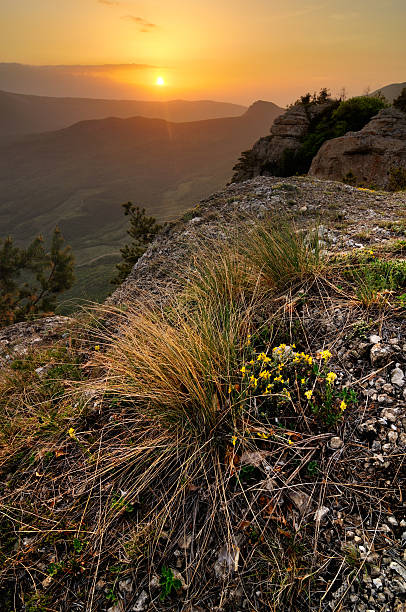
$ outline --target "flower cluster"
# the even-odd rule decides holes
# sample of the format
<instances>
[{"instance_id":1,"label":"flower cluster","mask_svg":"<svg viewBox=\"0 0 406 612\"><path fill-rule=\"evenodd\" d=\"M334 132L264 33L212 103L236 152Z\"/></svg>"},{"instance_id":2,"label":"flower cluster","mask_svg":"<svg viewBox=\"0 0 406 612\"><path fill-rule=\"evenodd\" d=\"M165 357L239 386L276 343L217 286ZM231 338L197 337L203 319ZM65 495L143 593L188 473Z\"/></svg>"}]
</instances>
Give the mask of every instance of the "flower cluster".
<instances>
[{"instance_id":1,"label":"flower cluster","mask_svg":"<svg viewBox=\"0 0 406 612\"><path fill-rule=\"evenodd\" d=\"M238 386L244 396L250 398L255 397L261 415L269 417L285 416L290 405L296 414L299 406L301 410L308 408L314 414L319 416L330 425L340 419L347 406L348 399L344 392L337 385L338 374L329 370L328 363L333 354L327 349L320 349L315 356L304 352L297 351L295 345L280 344L280 345L253 355L240 367L241 382ZM353 396L351 401L355 401Z\"/></svg>"}]
</instances>

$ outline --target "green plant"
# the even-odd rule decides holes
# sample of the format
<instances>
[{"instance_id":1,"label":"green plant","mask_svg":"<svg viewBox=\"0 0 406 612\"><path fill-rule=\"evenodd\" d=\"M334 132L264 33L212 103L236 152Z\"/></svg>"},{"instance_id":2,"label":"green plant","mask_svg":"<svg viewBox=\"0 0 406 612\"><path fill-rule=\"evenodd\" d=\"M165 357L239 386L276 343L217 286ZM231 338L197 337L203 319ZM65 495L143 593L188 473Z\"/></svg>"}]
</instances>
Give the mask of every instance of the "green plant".
<instances>
[{"instance_id":1,"label":"green plant","mask_svg":"<svg viewBox=\"0 0 406 612\"><path fill-rule=\"evenodd\" d=\"M155 218L151 216L147 216L145 210L129 202L122 205L124 209L124 214L129 217L129 228L126 233L131 237L131 242L120 249L122 260L116 267L118 271L116 276L111 282L114 284L121 284L127 277L134 265L143 254L158 232L162 229L162 225L158 224Z\"/></svg>"},{"instance_id":2,"label":"green plant","mask_svg":"<svg viewBox=\"0 0 406 612\"><path fill-rule=\"evenodd\" d=\"M396 299L398 299L402 308L406 308L406 293L405 293L401 295Z\"/></svg>"},{"instance_id":3,"label":"green plant","mask_svg":"<svg viewBox=\"0 0 406 612\"><path fill-rule=\"evenodd\" d=\"M302 280L315 274L320 268L322 263L321 248L317 230L305 233L299 232L292 224L277 219L273 219L265 225L260 225L247 236L242 247L242 251L255 277L259 276L267 283L269 287L281 289L292 283Z\"/></svg>"},{"instance_id":4,"label":"green plant","mask_svg":"<svg viewBox=\"0 0 406 612\"><path fill-rule=\"evenodd\" d=\"M306 468L308 472L311 476L315 476L320 470L319 471L318 463L316 460L312 460L307 464L307 468Z\"/></svg>"},{"instance_id":5,"label":"green plant","mask_svg":"<svg viewBox=\"0 0 406 612\"><path fill-rule=\"evenodd\" d=\"M350 171L343 177L343 183L353 186L355 186L357 183L357 177L352 173L354 172Z\"/></svg>"},{"instance_id":6,"label":"green plant","mask_svg":"<svg viewBox=\"0 0 406 612\"><path fill-rule=\"evenodd\" d=\"M353 545L348 545L344 548L345 556L345 560L347 564L351 567L359 567L361 563L360 553L357 547Z\"/></svg>"},{"instance_id":7,"label":"green plant","mask_svg":"<svg viewBox=\"0 0 406 612\"><path fill-rule=\"evenodd\" d=\"M45 246L42 236L38 236L26 249L14 246L11 236L0 242L0 327L6 325L25 320L40 313L49 312L55 309L57 296L72 286L74 279L73 270L74 260L70 248L64 245L64 240L58 228L55 228L49 250Z\"/></svg>"},{"instance_id":8,"label":"green plant","mask_svg":"<svg viewBox=\"0 0 406 612\"><path fill-rule=\"evenodd\" d=\"M406 113L406 88L403 88L399 96L394 100L393 105L396 108Z\"/></svg>"},{"instance_id":9,"label":"green plant","mask_svg":"<svg viewBox=\"0 0 406 612\"><path fill-rule=\"evenodd\" d=\"M388 190L396 192L399 191L406 191L406 167L392 167L389 172L389 177Z\"/></svg>"},{"instance_id":10,"label":"green plant","mask_svg":"<svg viewBox=\"0 0 406 612\"><path fill-rule=\"evenodd\" d=\"M358 257L357 261L351 262L346 267L343 272L344 277L355 285L357 297L367 307L373 304L378 304L383 302L389 294L405 287L406 287L406 262L395 260L385 260L377 258L372 250Z\"/></svg>"},{"instance_id":11,"label":"green plant","mask_svg":"<svg viewBox=\"0 0 406 612\"><path fill-rule=\"evenodd\" d=\"M124 496L118 493L115 493L112 498L112 500L111 505L112 509L119 511L123 511L127 513L132 513L134 510L134 506L126 500Z\"/></svg>"},{"instance_id":12,"label":"green plant","mask_svg":"<svg viewBox=\"0 0 406 612\"><path fill-rule=\"evenodd\" d=\"M176 591L180 589L182 585L180 580L175 578L173 572L169 567L163 566L161 572L160 584L161 588L160 600L163 601L169 596L171 595L172 591Z\"/></svg>"},{"instance_id":13,"label":"green plant","mask_svg":"<svg viewBox=\"0 0 406 612\"><path fill-rule=\"evenodd\" d=\"M53 577L55 576L63 570L65 564L57 562L54 562L49 565L48 570L47 570L49 575Z\"/></svg>"},{"instance_id":14,"label":"green plant","mask_svg":"<svg viewBox=\"0 0 406 612\"><path fill-rule=\"evenodd\" d=\"M109 587L111 588L108 588L106 595L105 595L107 600L114 604L115 603L119 600L118 599L116 595L113 587Z\"/></svg>"},{"instance_id":15,"label":"green plant","mask_svg":"<svg viewBox=\"0 0 406 612\"><path fill-rule=\"evenodd\" d=\"M342 418L342 414L349 404L356 402L356 397L346 390L342 390L334 384L338 376L333 372L329 372L327 365L332 354L327 350L320 351L315 357L306 353L296 351L294 347L285 344L269 349L269 355L264 352L254 353L251 359L243 364L241 368L242 379L239 387L239 402L243 405L250 402L254 396L257 401L257 409L262 416L264 425L276 417L280 423L288 423L291 416L291 411L300 410L304 415L307 409L328 425L332 425ZM274 427L267 432L263 433L263 436L277 435Z\"/></svg>"},{"instance_id":16,"label":"green plant","mask_svg":"<svg viewBox=\"0 0 406 612\"><path fill-rule=\"evenodd\" d=\"M73 546L75 553L79 554L80 553L81 553L85 545L85 542L83 542L79 539L75 537L73 540Z\"/></svg>"}]
</instances>

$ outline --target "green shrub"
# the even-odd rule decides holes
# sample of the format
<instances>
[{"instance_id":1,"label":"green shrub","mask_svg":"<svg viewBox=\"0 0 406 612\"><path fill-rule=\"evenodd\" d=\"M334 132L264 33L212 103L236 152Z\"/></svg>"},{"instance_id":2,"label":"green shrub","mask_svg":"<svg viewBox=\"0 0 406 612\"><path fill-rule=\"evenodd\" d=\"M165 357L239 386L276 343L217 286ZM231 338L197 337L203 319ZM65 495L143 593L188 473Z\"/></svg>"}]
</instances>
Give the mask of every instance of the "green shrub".
<instances>
[{"instance_id":1,"label":"green shrub","mask_svg":"<svg viewBox=\"0 0 406 612\"><path fill-rule=\"evenodd\" d=\"M396 192L397 191L402 191L406 190L406 168L398 167L392 167L389 174L389 179L388 190Z\"/></svg>"},{"instance_id":2,"label":"green shrub","mask_svg":"<svg viewBox=\"0 0 406 612\"><path fill-rule=\"evenodd\" d=\"M406 88L403 88L403 89L399 96L395 99L393 103L394 107L406 113Z\"/></svg>"},{"instance_id":3,"label":"green shrub","mask_svg":"<svg viewBox=\"0 0 406 612\"><path fill-rule=\"evenodd\" d=\"M345 278L355 285L357 296L366 307L376 303L381 303L392 292L398 291L406 287L406 262L395 260L383 260L376 258L374 252L371 250L362 255L357 257L358 261L350 263L343 272Z\"/></svg>"}]
</instances>

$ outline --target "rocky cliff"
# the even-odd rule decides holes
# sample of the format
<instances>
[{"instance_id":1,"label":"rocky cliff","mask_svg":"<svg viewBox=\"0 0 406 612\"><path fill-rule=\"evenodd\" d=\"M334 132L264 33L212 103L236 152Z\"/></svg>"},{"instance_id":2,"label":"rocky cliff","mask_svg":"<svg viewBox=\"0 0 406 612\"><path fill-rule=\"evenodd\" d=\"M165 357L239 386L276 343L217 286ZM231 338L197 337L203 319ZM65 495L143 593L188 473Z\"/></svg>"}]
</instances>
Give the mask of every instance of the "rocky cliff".
<instances>
[{"instance_id":1,"label":"rocky cliff","mask_svg":"<svg viewBox=\"0 0 406 612\"><path fill-rule=\"evenodd\" d=\"M392 187L392 183L402 169L405 173L405 187L406 185L406 114L394 108L389 108L383 110L375 117L359 132L349 132L345 136L327 141L322 146L312 163L309 174L316 177L340 181L348 178L358 185L371 186L376 188L387 189Z\"/></svg>"},{"instance_id":2,"label":"rocky cliff","mask_svg":"<svg viewBox=\"0 0 406 612\"><path fill-rule=\"evenodd\" d=\"M234 168L234 174L231 182L241 182L259 176L265 176L280 175L278 171L279 167L283 162L285 151L295 152L299 149L304 138L308 133L312 121L317 117L323 114L335 102L328 102L324 104L315 104L307 106L297 104L275 119L270 131L270 135L260 138L251 149L243 153L239 161Z\"/></svg>"}]
</instances>

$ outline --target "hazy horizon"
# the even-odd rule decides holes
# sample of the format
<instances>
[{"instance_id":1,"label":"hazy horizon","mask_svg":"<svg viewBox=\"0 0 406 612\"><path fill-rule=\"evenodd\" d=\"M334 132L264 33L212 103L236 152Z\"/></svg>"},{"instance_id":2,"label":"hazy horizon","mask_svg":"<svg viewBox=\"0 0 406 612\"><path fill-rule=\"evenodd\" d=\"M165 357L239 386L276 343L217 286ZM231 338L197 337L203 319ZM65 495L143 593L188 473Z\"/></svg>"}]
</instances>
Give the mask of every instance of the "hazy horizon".
<instances>
[{"instance_id":1,"label":"hazy horizon","mask_svg":"<svg viewBox=\"0 0 406 612\"><path fill-rule=\"evenodd\" d=\"M172 0L170 4L152 0L72 0L55 4L50 0L3 0L0 51L0 89L32 95L136 100L209 99L247 105L260 98L285 106L306 91L315 91L326 86L336 95L344 86L349 95L360 95L368 88L375 90L388 84L406 81L406 61L404 47L404 24L406 20L406 6L403 0L325 0L304 2L299 0L254 0L248 5L244 0L225 0L220 4L212 0L192 6L183 0Z\"/></svg>"}]
</instances>

